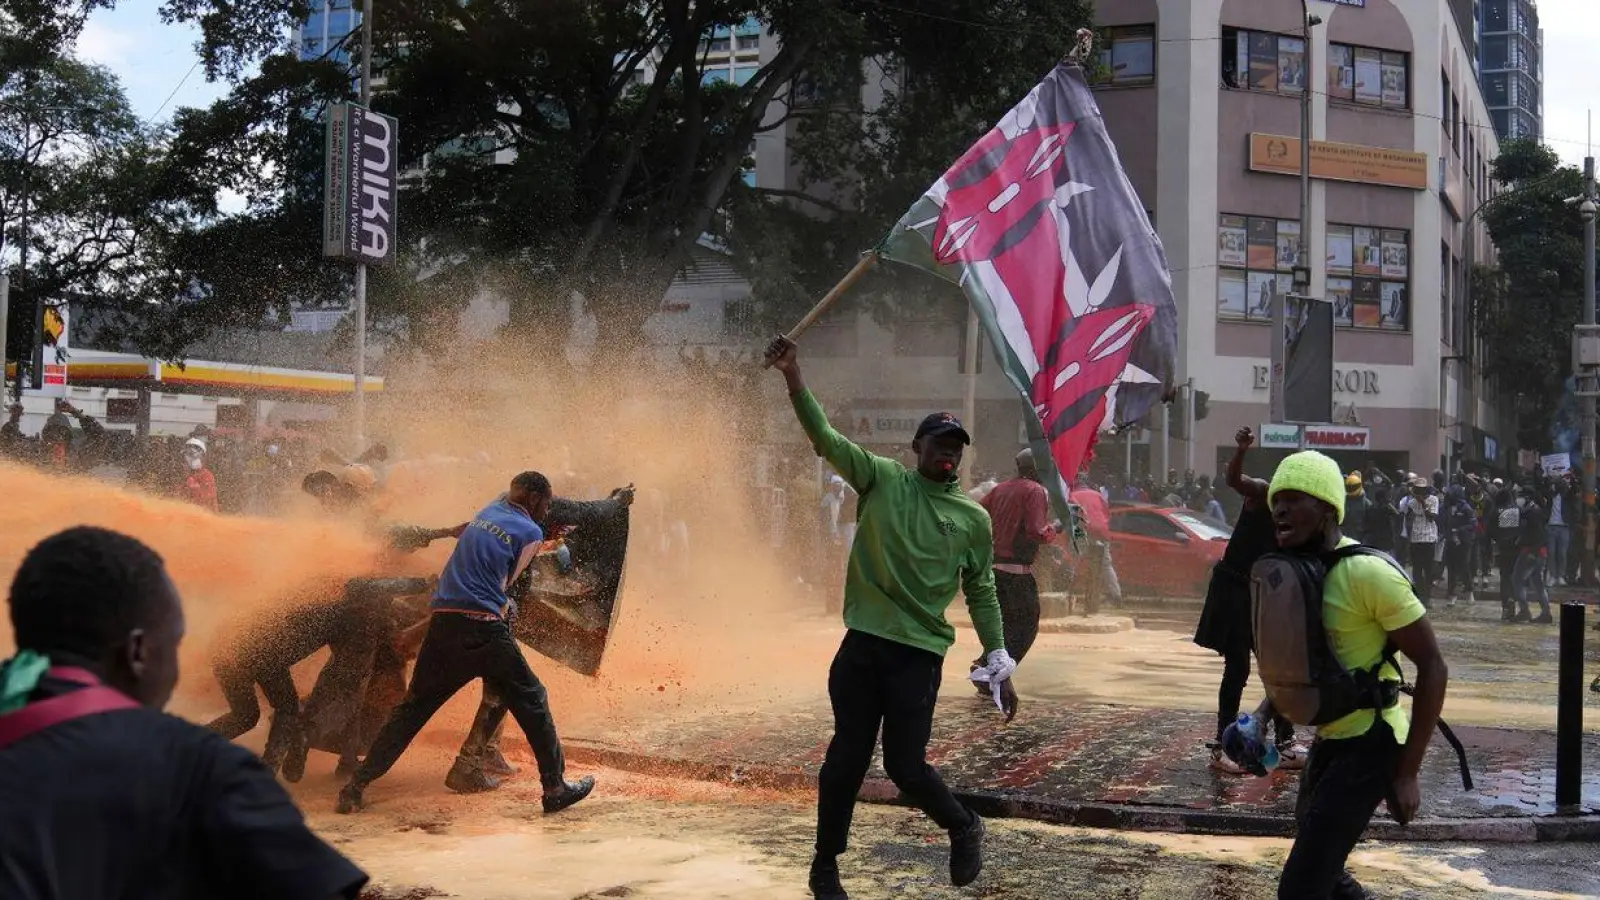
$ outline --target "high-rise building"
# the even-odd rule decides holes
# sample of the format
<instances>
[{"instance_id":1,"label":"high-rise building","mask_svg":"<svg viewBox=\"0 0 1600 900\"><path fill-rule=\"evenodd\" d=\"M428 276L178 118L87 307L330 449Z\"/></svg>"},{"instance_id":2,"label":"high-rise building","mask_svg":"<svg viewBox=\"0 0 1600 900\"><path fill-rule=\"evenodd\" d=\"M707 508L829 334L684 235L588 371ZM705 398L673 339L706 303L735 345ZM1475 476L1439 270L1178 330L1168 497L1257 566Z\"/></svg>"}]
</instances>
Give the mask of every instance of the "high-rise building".
<instances>
[{"instance_id":1,"label":"high-rise building","mask_svg":"<svg viewBox=\"0 0 1600 900\"><path fill-rule=\"evenodd\" d=\"M295 30L293 37L295 51L302 60L312 60L324 57L342 63L350 62L350 52L344 41L360 27L361 14L354 6L353 0L311 0L312 13Z\"/></svg>"},{"instance_id":2,"label":"high-rise building","mask_svg":"<svg viewBox=\"0 0 1600 900\"><path fill-rule=\"evenodd\" d=\"M1536 3L1532 0L1477 0L1478 57L1480 81L1497 135L1502 139L1522 137L1543 138L1543 42Z\"/></svg>"}]
</instances>

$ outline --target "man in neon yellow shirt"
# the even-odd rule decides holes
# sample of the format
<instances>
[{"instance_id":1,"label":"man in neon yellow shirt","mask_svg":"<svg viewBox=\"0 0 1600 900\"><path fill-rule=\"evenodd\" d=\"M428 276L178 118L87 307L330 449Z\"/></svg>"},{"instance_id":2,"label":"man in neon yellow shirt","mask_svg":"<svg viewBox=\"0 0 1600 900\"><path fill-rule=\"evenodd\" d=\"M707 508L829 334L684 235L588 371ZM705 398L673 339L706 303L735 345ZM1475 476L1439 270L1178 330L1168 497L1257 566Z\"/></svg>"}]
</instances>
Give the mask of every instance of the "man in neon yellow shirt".
<instances>
[{"instance_id":1,"label":"man in neon yellow shirt","mask_svg":"<svg viewBox=\"0 0 1600 900\"><path fill-rule=\"evenodd\" d=\"M954 642L954 630L943 615L959 588L964 592L974 627L983 645L989 678L999 684L1008 722L1016 712L1017 697L1009 679L1016 666L1007 652L993 573L992 525L986 510L961 492L955 475L969 437L955 417L943 412L924 419L912 444L917 460L915 469L865 451L836 432L803 382L793 343L781 337L768 348L766 360L784 375L797 417L816 450L858 494L858 528L849 554L843 613L848 630L828 674L835 729L819 776L818 833L809 886L817 900L848 900L841 885L837 858L846 848L855 799L871 763L881 726L885 771L904 796L950 833L950 876L957 887L975 881L982 867L983 820L959 802L925 759L944 656Z\"/></svg>"},{"instance_id":2,"label":"man in neon yellow shirt","mask_svg":"<svg viewBox=\"0 0 1600 900\"><path fill-rule=\"evenodd\" d=\"M1279 900L1368 897L1344 865L1381 801L1387 801L1392 816L1403 825L1414 817L1420 805L1418 773L1442 708L1449 674L1424 608L1402 571L1382 557L1359 555L1339 561L1323 584L1323 620L1334 655L1348 671L1371 670L1381 665L1380 678L1399 683L1401 675L1382 660L1389 643L1418 667L1411 719L1397 702L1382 710L1359 710L1319 728L1301 784L1297 813L1300 827L1279 881ZM1279 464L1268 493L1281 550L1318 554L1355 543L1341 534L1346 494L1344 479L1335 461L1319 453L1308 451L1292 455Z\"/></svg>"}]
</instances>

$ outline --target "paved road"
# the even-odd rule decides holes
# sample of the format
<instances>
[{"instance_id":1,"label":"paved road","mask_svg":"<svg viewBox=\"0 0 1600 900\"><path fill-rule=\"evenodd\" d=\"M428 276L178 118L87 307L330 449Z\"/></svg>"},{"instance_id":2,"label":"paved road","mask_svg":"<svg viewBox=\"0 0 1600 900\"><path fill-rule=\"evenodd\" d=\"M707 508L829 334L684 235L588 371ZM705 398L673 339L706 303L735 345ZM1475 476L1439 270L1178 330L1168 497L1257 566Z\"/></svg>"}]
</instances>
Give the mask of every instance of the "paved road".
<instances>
[{"instance_id":1,"label":"paved road","mask_svg":"<svg viewBox=\"0 0 1600 900\"><path fill-rule=\"evenodd\" d=\"M602 898L801 900L812 835L810 798L602 772L602 789L593 800L555 818L537 813L537 784L521 778L494 795L464 798L441 794L433 770L443 758L413 758L369 792L375 804L356 818L330 815L332 780L312 777L300 793L315 825L376 876L369 900L415 900L443 896L474 900L591 900ZM945 881L945 837L919 814L898 808L864 806L858 809L852 849L842 859L847 887L856 900L883 898L1046 900L1089 898L1096 900L1243 900L1275 896L1275 876L1289 845L1284 840L1131 834L1012 821L991 822L986 875L972 888L957 892ZM1600 896L1600 873L1593 864L1593 845L1500 846L1366 844L1352 861L1357 876L1380 897L1417 899L1492 896L1547 899Z\"/></svg>"}]
</instances>

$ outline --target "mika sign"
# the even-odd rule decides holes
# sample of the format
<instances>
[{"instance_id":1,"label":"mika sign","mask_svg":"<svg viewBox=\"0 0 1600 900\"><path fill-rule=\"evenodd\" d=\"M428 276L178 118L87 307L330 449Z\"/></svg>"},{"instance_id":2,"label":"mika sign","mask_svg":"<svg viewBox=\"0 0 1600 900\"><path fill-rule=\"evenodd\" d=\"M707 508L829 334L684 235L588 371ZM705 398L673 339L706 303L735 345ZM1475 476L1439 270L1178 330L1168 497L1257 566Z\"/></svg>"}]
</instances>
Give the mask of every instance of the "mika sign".
<instances>
[{"instance_id":1,"label":"mika sign","mask_svg":"<svg viewBox=\"0 0 1600 900\"><path fill-rule=\"evenodd\" d=\"M397 219L398 121L354 104L337 104L330 107L326 135L324 228L323 255L374 265L387 265L394 261Z\"/></svg>"}]
</instances>

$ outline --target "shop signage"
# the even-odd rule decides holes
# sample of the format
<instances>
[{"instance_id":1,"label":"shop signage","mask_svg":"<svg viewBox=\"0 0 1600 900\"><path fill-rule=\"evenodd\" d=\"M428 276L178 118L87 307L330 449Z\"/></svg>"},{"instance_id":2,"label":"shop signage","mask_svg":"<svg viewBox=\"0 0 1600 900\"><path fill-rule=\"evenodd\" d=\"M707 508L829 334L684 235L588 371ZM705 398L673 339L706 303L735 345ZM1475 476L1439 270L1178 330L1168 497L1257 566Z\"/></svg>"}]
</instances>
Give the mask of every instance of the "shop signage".
<instances>
[{"instance_id":1,"label":"shop signage","mask_svg":"<svg viewBox=\"0 0 1600 900\"><path fill-rule=\"evenodd\" d=\"M1311 177L1319 179L1389 186L1423 191L1430 189L1434 176L1434 165L1426 153L1313 140L1311 147ZM1300 143L1299 138L1252 132L1249 136L1249 169L1256 172L1300 176Z\"/></svg>"},{"instance_id":2,"label":"shop signage","mask_svg":"<svg viewBox=\"0 0 1600 900\"><path fill-rule=\"evenodd\" d=\"M377 265L391 264L395 259L398 134L397 121L354 104L335 104L329 108L325 149L324 256Z\"/></svg>"},{"instance_id":3,"label":"shop signage","mask_svg":"<svg viewBox=\"0 0 1600 900\"><path fill-rule=\"evenodd\" d=\"M1370 429L1362 427L1312 425L1305 428L1305 448L1317 450L1366 450L1370 448Z\"/></svg>"},{"instance_id":4,"label":"shop signage","mask_svg":"<svg viewBox=\"0 0 1600 900\"><path fill-rule=\"evenodd\" d=\"M1334 369L1333 388L1334 393L1377 395L1381 393L1378 380L1378 373L1373 370L1346 370ZM1269 368L1263 365L1255 365L1253 369L1253 379L1252 386L1254 390L1269 390Z\"/></svg>"},{"instance_id":5,"label":"shop signage","mask_svg":"<svg viewBox=\"0 0 1600 900\"><path fill-rule=\"evenodd\" d=\"M1259 446L1263 449L1301 449L1301 427L1297 425L1275 424L1263 424L1260 429L1259 436Z\"/></svg>"}]
</instances>

